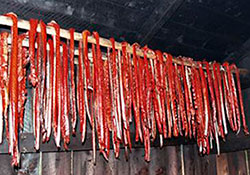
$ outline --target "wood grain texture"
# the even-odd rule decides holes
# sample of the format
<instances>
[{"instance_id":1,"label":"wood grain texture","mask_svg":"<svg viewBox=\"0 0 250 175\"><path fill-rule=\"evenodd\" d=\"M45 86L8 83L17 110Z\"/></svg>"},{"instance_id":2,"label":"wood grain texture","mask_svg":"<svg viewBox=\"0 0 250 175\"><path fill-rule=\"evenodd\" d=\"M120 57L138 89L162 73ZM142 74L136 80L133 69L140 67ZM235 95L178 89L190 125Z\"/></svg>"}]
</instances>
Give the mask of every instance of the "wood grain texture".
<instances>
[{"instance_id":1,"label":"wood grain texture","mask_svg":"<svg viewBox=\"0 0 250 175\"><path fill-rule=\"evenodd\" d=\"M11 164L11 157L7 154L3 154L1 155L0 156L0 174L7 175L16 175L19 173L11 166L10 162Z\"/></svg>"},{"instance_id":2,"label":"wood grain texture","mask_svg":"<svg viewBox=\"0 0 250 175\"><path fill-rule=\"evenodd\" d=\"M217 167L216 165L217 169L216 167L217 171L217 175L229 175L229 169L228 165L227 154L223 153L225 154L221 154L221 155L216 157L216 163Z\"/></svg>"},{"instance_id":3,"label":"wood grain texture","mask_svg":"<svg viewBox=\"0 0 250 175\"><path fill-rule=\"evenodd\" d=\"M199 159L200 163L200 172L201 170L200 174L205 175L217 174L216 173L216 155L211 155L209 156L205 155L204 157L200 157Z\"/></svg>"},{"instance_id":4,"label":"wood grain texture","mask_svg":"<svg viewBox=\"0 0 250 175\"><path fill-rule=\"evenodd\" d=\"M19 170L18 171L18 175L38 175L41 170L40 163L40 154L38 153L30 153L28 154L21 154L21 166Z\"/></svg>"},{"instance_id":5,"label":"wood grain texture","mask_svg":"<svg viewBox=\"0 0 250 175\"><path fill-rule=\"evenodd\" d=\"M238 151L240 152L236 152L228 153L227 156L228 160L229 174L242 175L246 175L247 173L246 166L246 162L245 155L244 151Z\"/></svg>"},{"instance_id":6,"label":"wood grain texture","mask_svg":"<svg viewBox=\"0 0 250 175\"><path fill-rule=\"evenodd\" d=\"M183 162L182 159L182 152L179 146L168 146L161 148L151 148L151 162L144 162L144 148L133 148L128 160L125 159L124 149L120 149L120 155L118 159L115 158L112 149L110 153L109 160L108 162L97 151L96 166L92 159L92 151L55 152L41 153L26 153L21 155L21 165L17 171L11 165L11 158L9 155L5 154L0 155L0 174L23 175L82 175L88 174L89 175L99 175L103 174L108 175L169 175L167 174L176 175L247 175L247 164L249 168L250 151L245 152L241 151L229 153L224 153L219 156L215 155L204 156L200 156L197 151L197 147L192 145L183 146ZM185 171L181 171L183 167Z\"/></svg>"},{"instance_id":7,"label":"wood grain texture","mask_svg":"<svg viewBox=\"0 0 250 175\"><path fill-rule=\"evenodd\" d=\"M81 175L85 174L96 175L100 174L115 175L122 175L126 174L137 175L158 174L156 175L175 174L179 174L181 167L179 151L176 147L173 146L169 147L165 147L161 149L159 148L152 148L151 153L151 160L149 163L144 161L144 149L141 148L133 149L130 155L128 160L125 159L124 149L121 149L120 156L118 159L115 158L113 152L111 152L108 163L102 156L98 154L97 161L96 165L93 164L92 157L92 151L86 151L74 152L74 162L73 167L74 175Z\"/></svg>"},{"instance_id":8,"label":"wood grain texture","mask_svg":"<svg viewBox=\"0 0 250 175\"><path fill-rule=\"evenodd\" d=\"M184 146L184 165L185 175L191 175L195 174L195 160L194 162L196 155L195 157L196 151L195 153L194 146L192 145L186 145L188 146Z\"/></svg>"},{"instance_id":9,"label":"wood grain texture","mask_svg":"<svg viewBox=\"0 0 250 175\"><path fill-rule=\"evenodd\" d=\"M71 157L70 152L57 152L55 153L43 153L42 156L42 174L45 175L70 175L71 173Z\"/></svg>"}]
</instances>

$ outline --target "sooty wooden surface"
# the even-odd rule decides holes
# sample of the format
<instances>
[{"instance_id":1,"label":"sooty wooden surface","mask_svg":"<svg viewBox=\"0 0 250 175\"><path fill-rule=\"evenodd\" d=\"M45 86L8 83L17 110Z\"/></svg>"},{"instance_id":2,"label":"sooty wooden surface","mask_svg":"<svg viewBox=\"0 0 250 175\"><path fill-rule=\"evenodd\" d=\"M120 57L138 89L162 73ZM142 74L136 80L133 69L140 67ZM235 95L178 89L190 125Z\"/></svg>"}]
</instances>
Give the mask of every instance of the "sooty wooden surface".
<instances>
[{"instance_id":1,"label":"sooty wooden surface","mask_svg":"<svg viewBox=\"0 0 250 175\"><path fill-rule=\"evenodd\" d=\"M219 156L214 154L207 156L202 156L198 155L196 146L192 145L184 145L182 150L181 146L167 146L161 149L159 148L151 148L151 161L148 163L144 161L144 148L138 148L132 149L132 153L130 155L128 160L125 159L124 149L121 150L120 156L117 160L111 150L109 161L104 160L104 159L98 152L95 166L92 159L92 151L71 151L67 152L27 153L21 155L21 165L18 170L11 167L11 157L6 154L0 154L0 174L23 175L103 175L101 174L110 175L185 175L245 175L249 174L249 168L250 150L241 151L228 153L224 153Z\"/></svg>"}]
</instances>

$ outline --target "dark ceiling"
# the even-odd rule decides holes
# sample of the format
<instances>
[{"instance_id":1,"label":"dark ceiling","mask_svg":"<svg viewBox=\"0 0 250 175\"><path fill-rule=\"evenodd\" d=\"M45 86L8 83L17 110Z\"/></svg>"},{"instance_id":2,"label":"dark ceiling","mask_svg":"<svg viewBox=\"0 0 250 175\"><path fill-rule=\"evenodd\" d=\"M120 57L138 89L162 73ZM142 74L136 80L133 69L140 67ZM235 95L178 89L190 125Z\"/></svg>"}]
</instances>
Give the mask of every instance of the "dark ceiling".
<instances>
[{"instance_id":1,"label":"dark ceiling","mask_svg":"<svg viewBox=\"0 0 250 175\"><path fill-rule=\"evenodd\" d=\"M198 60L199 59L216 60L220 61L230 56L234 56L234 54L250 37L250 3L246 0L151 0L7 0L1 1L0 12L5 13L11 11L15 12L20 18L27 19L34 18L43 19L46 23L54 19L60 24L62 28L69 29L71 26L80 32L85 29L92 31L97 30L101 36L106 38L113 37L119 41L127 40L129 43L138 42L142 45L148 44L150 48L163 50L176 55L190 56Z\"/></svg>"}]
</instances>

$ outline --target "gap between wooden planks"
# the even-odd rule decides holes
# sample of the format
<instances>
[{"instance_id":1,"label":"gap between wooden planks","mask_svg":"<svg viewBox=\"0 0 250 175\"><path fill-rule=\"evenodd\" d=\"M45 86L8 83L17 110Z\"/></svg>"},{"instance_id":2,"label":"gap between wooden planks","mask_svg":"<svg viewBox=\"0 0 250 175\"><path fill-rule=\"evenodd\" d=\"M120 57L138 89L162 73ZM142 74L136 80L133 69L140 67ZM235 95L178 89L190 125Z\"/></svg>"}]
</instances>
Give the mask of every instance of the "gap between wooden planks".
<instances>
[{"instance_id":1,"label":"gap between wooden planks","mask_svg":"<svg viewBox=\"0 0 250 175\"><path fill-rule=\"evenodd\" d=\"M26 30L30 30L30 26L29 21L20 19L18 21L18 28ZM1 25L12 26L12 20L8 17L1 15L0 18L0 23ZM107 39L100 37L100 45L104 47L107 47L112 48L111 42ZM64 29L60 29L60 36L61 38L70 39L70 34L68 30ZM55 35L55 33L54 28L50 26L46 26L47 32L47 34L51 35ZM74 32L74 40L78 41L82 40L82 34L77 32ZM96 41L94 37L93 36L89 36L88 38L88 42L91 43L96 44ZM240 74L249 74L250 72L248 69L239 69ZM119 50L122 50L122 46L121 43L117 42L115 42L115 48ZM127 48L127 52L129 53L133 53L133 50L130 44L128 44ZM143 57L144 56L142 51L139 49L137 49L137 55L141 57ZM151 53L149 53L148 52L147 57L153 59L155 58L155 55ZM25 47L29 47L29 43L28 40L24 40L23 44ZM181 64L181 61L177 59L173 59L173 62L179 64ZM184 65L189 66L193 66L188 62L184 61ZM40 26L38 23L37 31L39 32L41 31ZM75 50L75 55L79 55L78 50ZM48 46L47 44L47 48L48 50Z\"/></svg>"}]
</instances>

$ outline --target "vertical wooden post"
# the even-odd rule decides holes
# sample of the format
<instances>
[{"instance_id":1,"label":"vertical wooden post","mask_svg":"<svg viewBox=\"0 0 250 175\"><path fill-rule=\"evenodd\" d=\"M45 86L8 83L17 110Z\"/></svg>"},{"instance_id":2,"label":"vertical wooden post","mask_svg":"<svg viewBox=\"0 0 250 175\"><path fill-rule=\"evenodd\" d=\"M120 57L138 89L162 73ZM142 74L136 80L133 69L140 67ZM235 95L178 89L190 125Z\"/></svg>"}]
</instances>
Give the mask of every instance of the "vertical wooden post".
<instances>
[{"instance_id":1,"label":"vertical wooden post","mask_svg":"<svg viewBox=\"0 0 250 175\"><path fill-rule=\"evenodd\" d=\"M229 175L229 171L228 164L227 156L224 152L224 154L220 154L222 155L216 157L217 173L217 175Z\"/></svg>"}]
</instances>

